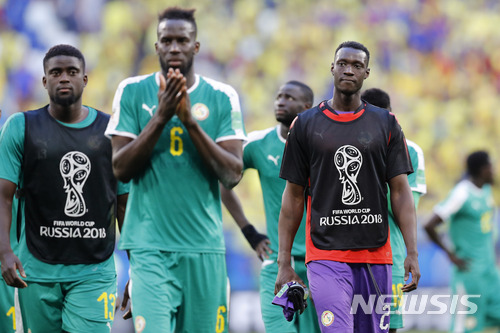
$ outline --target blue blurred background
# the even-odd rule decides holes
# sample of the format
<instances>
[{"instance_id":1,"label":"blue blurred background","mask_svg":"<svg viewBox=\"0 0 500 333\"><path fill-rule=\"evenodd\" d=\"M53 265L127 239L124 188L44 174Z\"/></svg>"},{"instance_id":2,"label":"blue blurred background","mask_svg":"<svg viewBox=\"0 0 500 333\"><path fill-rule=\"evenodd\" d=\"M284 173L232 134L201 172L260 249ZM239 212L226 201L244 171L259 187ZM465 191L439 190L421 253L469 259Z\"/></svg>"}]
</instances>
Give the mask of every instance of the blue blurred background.
<instances>
[{"instance_id":1,"label":"blue blurred background","mask_svg":"<svg viewBox=\"0 0 500 333\"><path fill-rule=\"evenodd\" d=\"M378 87L390 92L394 111L408 138L420 145L425 155L428 194L422 198L418 213L420 262L422 273L421 290L448 290L450 267L447 258L430 243L424 234L421 224L460 177L464 167L463 160L470 151L478 148L488 150L496 162L498 157L500 114L497 110L500 100L500 2L496 0L463 1L459 0L288 0L215 0L211 1L133 0L114 1L100 0L0 0L0 127L11 114L47 104L47 95L41 83L43 55L54 44L67 43L79 47L86 57L89 82L84 94L84 103L110 113L115 88L121 80L129 76L149 73L158 70L158 61L154 51L158 11L172 5L195 8L201 49L195 60L195 68L198 73L232 84L240 95L247 132L274 126L273 105L275 91L288 79L300 80L313 87L316 102L329 98L332 90L330 66L336 46L346 40L356 40L366 45L371 53L371 74L363 88ZM231 332L261 331L257 289L260 264L233 221L224 210L228 270L232 289ZM257 174L249 170L236 190L243 202L246 215L262 232L265 227L262 199ZM407 326L420 329L446 329L447 321L437 317L426 320L410 319ZM118 250L116 254L120 294L128 277L126 255ZM130 325L117 319L113 332L130 332ZM496 186L493 192L498 202L499 190Z\"/></svg>"}]
</instances>

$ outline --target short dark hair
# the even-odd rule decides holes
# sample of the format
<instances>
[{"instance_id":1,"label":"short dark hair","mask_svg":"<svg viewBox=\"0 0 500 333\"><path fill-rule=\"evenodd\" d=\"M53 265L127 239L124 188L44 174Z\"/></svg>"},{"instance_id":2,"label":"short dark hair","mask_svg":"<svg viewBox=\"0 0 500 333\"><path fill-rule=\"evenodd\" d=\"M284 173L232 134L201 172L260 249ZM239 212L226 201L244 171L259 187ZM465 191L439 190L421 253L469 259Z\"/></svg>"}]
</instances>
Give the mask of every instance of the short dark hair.
<instances>
[{"instance_id":1,"label":"short dark hair","mask_svg":"<svg viewBox=\"0 0 500 333\"><path fill-rule=\"evenodd\" d=\"M389 109L391 108L390 97L386 92L381 89L377 88L372 88L365 90L361 95L361 99L371 104L385 109Z\"/></svg>"},{"instance_id":2,"label":"short dark hair","mask_svg":"<svg viewBox=\"0 0 500 333\"><path fill-rule=\"evenodd\" d=\"M470 176L475 177L479 175L483 167L489 165L490 161L489 154L485 151L479 150L481 151L476 151L468 155L466 162L467 172Z\"/></svg>"},{"instance_id":3,"label":"short dark hair","mask_svg":"<svg viewBox=\"0 0 500 333\"><path fill-rule=\"evenodd\" d=\"M197 31L197 26L196 21L194 17L194 13L197 9L185 9L178 7L170 7L166 9L163 12L158 15L158 23L163 22L161 21L169 19L176 20L174 19L180 20L184 20L190 22L193 26L196 37Z\"/></svg>"},{"instance_id":4,"label":"short dark hair","mask_svg":"<svg viewBox=\"0 0 500 333\"><path fill-rule=\"evenodd\" d=\"M340 49L345 48L351 48L360 50L364 52L366 52L365 53L367 57L366 65L368 66L370 58L370 53L366 47L362 44L358 42L354 41L345 41L338 46L335 52L335 57L336 55Z\"/></svg>"},{"instance_id":5,"label":"short dark hair","mask_svg":"<svg viewBox=\"0 0 500 333\"><path fill-rule=\"evenodd\" d=\"M73 46L65 44L60 44L52 47L48 50L43 59L43 64L44 70L45 72L46 65L49 59L54 57L57 56L69 56L78 58L82 63L83 68L82 68L85 73L85 66L86 66L84 57L80 50Z\"/></svg>"},{"instance_id":6,"label":"short dark hair","mask_svg":"<svg viewBox=\"0 0 500 333\"><path fill-rule=\"evenodd\" d=\"M307 85L306 84L299 81L293 80L291 80L285 83L288 84L294 85L299 87L302 92L304 96L304 101L312 105L314 101L314 94L311 88Z\"/></svg>"}]
</instances>

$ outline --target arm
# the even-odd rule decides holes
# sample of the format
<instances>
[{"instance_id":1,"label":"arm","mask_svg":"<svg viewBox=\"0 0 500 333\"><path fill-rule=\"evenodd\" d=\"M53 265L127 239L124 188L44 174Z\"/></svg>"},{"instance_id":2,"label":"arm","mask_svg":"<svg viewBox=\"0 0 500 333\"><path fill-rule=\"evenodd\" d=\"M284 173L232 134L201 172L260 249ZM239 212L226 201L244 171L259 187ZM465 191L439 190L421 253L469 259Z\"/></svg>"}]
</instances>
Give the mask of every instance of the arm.
<instances>
[{"instance_id":1,"label":"arm","mask_svg":"<svg viewBox=\"0 0 500 333\"><path fill-rule=\"evenodd\" d=\"M0 251L1 273L6 283L11 286L19 288L23 288L28 285L17 275L17 269L22 277L26 277L23 267L19 259L12 251L10 240L10 231L12 220L12 202L16 188L16 184L4 179L0 179Z\"/></svg>"},{"instance_id":2,"label":"arm","mask_svg":"<svg viewBox=\"0 0 500 333\"><path fill-rule=\"evenodd\" d=\"M278 264L279 268L275 286L275 294L281 289L282 285L291 281L296 281L305 286L304 282L300 278L295 272L291 266L291 251L294 239L301 222L303 216L304 206L304 186L292 183L287 181L285 189L283 193L281 210L280 212L278 228L279 241Z\"/></svg>"},{"instance_id":3,"label":"arm","mask_svg":"<svg viewBox=\"0 0 500 333\"><path fill-rule=\"evenodd\" d=\"M158 93L158 108L156 112L138 136L136 139L120 136L113 136L111 140L113 152L113 171L118 180L124 182L128 182L144 169L165 126L173 116L183 96L182 92L186 93L187 89L185 85L186 80L178 70L174 71L170 68L166 79L160 74L160 85Z\"/></svg>"},{"instance_id":4,"label":"arm","mask_svg":"<svg viewBox=\"0 0 500 333\"><path fill-rule=\"evenodd\" d=\"M417 228L415 207L411 190L408 183L407 174L401 174L390 179L389 182L391 204L396 222L399 224L405 243L407 251L407 256L404 263L405 271L405 281L409 280L409 272L412 276L412 280L403 286L402 290L406 292L411 291L417 288L420 275L418 260L417 241Z\"/></svg>"},{"instance_id":5,"label":"arm","mask_svg":"<svg viewBox=\"0 0 500 333\"><path fill-rule=\"evenodd\" d=\"M254 226L249 222L244 213L241 203L239 199L233 190L226 189L225 187L220 184L221 200L241 230L245 237L257 254L261 260L269 258L269 254L273 252L269 247L270 241L266 235L258 233Z\"/></svg>"},{"instance_id":6,"label":"arm","mask_svg":"<svg viewBox=\"0 0 500 333\"><path fill-rule=\"evenodd\" d=\"M431 241L435 243L439 247L446 253L452 263L456 265L460 270L467 270L467 263L464 259L457 257L455 253L445 245L438 233L436 229L443 221L438 215L434 213L431 217L425 224L424 228Z\"/></svg>"},{"instance_id":7,"label":"arm","mask_svg":"<svg viewBox=\"0 0 500 333\"><path fill-rule=\"evenodd\" d=\"M126 207L127 202L128 198L128 192L127 194L119 195L117 198L117 218L119 230L121 232L124 220Z\"/></svg>"},{"instance_id":8,"label":"arm","mask_svg":"<svg viewBox=\"0 0 500 333\"><path fill-rule=\"evenodd\" d=\"M203 130L192 116L188 91L182 91L182 99L176 112L179 118L187 130L192 141L201 157L210 170L215 174L222 185L230 190L241 180L243 168L242 151L242 140L228 140L217 143L212 140Z\"/></svg>"}]
</instances>

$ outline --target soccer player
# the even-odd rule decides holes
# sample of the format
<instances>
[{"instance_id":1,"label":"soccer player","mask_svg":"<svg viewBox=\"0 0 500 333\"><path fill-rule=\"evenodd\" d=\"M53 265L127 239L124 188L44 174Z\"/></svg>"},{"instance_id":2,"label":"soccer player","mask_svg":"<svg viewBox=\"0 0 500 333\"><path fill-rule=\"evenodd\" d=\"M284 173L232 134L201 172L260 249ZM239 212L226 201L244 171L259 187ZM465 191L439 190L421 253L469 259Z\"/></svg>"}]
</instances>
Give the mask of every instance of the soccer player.
<instances>
[{"instance_id":1,"label":"soccer player","mask_svg":"<svg viewBox=\"0 0 500 333\"><path fill-rule=\"evenodd\" d=\"M114 173L120 180L131 181L130 197L119 247L129 252L131 271L130 275L132 311L136 332L227 332L227 277L220 197L219 182L230 189L242 178L242 143L245 137L238 95L229 85L195 74L193 63L201 44L196 40L197 28L193 10L172 7L165 10L159 16L155 46L160 65L160 71L149 75L127 78L119 84L113 104L113 114L106 133L112 137Z\"/></svg>"},{"instance_id":2,"label":"soccer player","mask_svg":"<svg viewBox=\"0 0 500 333\"><path fill-rule=\"evenodd\" d=\"M390 196L388 196L389 201L389 214L390 242L391 246L393 263L392 270L392 291L394 298L391 304L390 325L390 333L395 333L398 328L403 328L402 304L402 287L404 284L404 261L406 252L403 237L394 217L390 204ZM411 161L412 166L415 172L408 175L408 181L412 191L415 209L417 209L420 197L426 193L425 170L424 157L422 149L415 143L407 139L406 142ZM374 105L388 110L392 112L389 95L383 90L376 88L372 88L364 91L361 95L362 100Z\"/></svg>"},{"instance_id":3,"label":"soccer player","mask_svg":"<svg viewBox=\"0 0 500 333\"><path fill-rule=\"evenodd\" d=\"M44 74L42 81L50 99L49 104L40 109L12 115L3 126L0 144L0 256L3 277L8 285L19 288L19 297L24 329L33 333L42 332L109 332L113 321L116 293L116 274L113 255L115 240L116 216L121 224L127 195L127 186L118 185L112 171L112 151L111 144L104 134L110 116L82 103L82 94L88 80L85 70L85 61L81 51L69 45L56 45L47 52L43 60ZM21 213L18 257L13 253L9 236L12 217L12 204L15 192L19 198L18 208Z\"/></svg>"},{"instance_id":4,"label":"soccer player","mask_svg":"<svg viewBox=\"0 0 500 333\"><path fill-rule=\"evenodd\" d=\"M313 304L309 303L303 314L294 316L291 322L286 320L280 307L272 304L274 296L274 286L278 270L277 260L278 246L278 221L281 204L281 198L286 182L278 177L284 148L290 125L297 114L311 107L313 102L313 93L309 86L297 81L289 81L279 88L274 103L274 109L275 117L279 124L267 129L249 133L243 152L244 169L252 168L258 171L263 194L268 238L258 233L245 216L240 202L233 190L228 190L221 186L222 201L239 226L249 242L263 262L260 274L260 289L261 313L267 332L319 332L317 318ZM305 218L303 218L292 247L292 256L296 271L303 281L307 284L305 261Z\"/></svg>"},{"instance_id":5,"label":"soccer player","mask_svg":"<svg viewBox=\"0 0 500 333\"><path fill-rule=\"evenodd\" d=\"M445 200L435 206L433 214L425 224L425 229L430 239L446 253L453 264L452 275L452 294L479 295L480 297L469 298L468 302L477 305L477 312L465 315L454 315L450 329L455 332L477 332L482 331L488 327L500 327L500 300L497 292L500 287L500 276L496 264L494 238L494 214L495 206L490 186L494 183L492 164L489 155L486 151L474 151L466 158L466 176L458 182L450 192ZM448 247L435 229L445 221L449 222L449 235L453 247Z\"/></svg>"},{"instance_id":6,"label":"soccer player","mask_svg":"<svg viewBox=\"0 0 500 333\"><path fill-rule=\"evenodd\" d=\"M392 258L389 237L387 191L387 183L390 188L390 198L395 218L401 229L408 253L405 262L405 280L412 274L412 280L403 286L403 292L416 289L420 275L417 256L416 237L416 214L407 174L413 172L402 130L395 117L386 110L367 104L360 99L361 89L364 81L369 75L369 51L363 44L348 40L337 47L331 69L334 80L333 98L322 102L317 106L298 115L291 127L284 153L280 176L287 180L283 196L279 222L279 245L278 262L279 268L275 289L277 293L286 282L295 281L303 283L292 267L290 250L303 213L305 196L307 200L306 247L306 261L309 284L322 332L387 332L389 328L389 307L386 296L390 295L391 270ZM368 304L374 298L378 299L374 309L356 305Z\"/></svg>"}]
</instances>

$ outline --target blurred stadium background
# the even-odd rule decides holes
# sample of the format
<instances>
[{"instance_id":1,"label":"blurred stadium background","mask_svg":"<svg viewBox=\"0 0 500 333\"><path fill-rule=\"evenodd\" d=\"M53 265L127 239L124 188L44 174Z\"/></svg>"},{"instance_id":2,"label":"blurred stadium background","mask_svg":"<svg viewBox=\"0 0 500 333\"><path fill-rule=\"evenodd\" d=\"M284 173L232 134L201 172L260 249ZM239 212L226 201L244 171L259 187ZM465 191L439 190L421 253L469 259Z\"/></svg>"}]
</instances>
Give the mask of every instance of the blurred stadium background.
<instances>
[{"instance_id":1,"label":"blurred stadium background","mask_svg":"<svg viewBox=\"0 0 500 333\"><path fill-rule=\"evenodd\" d=\"M363 88L378 87L390 92L394 110L408 138L419 144L424 149L428 192L422 199L418 212L419 224L426 218L435 203L442 199L462 174L464 157L473 149L487 149L498 162L500 113L496 111L500 101L500 2L496 0L316 0L214 0L210 1L132 0L115 1L99 0L0 0L0 126L13 113L47 104L46 92L41 85L42 59L46 51L55 44L66 43L79 47L86 57L89 82L84 94L84 103L110 113L115 88L125 77L157 71L158 63L154 50L158 11L172 5L195 8L201 51L194 64L198 73L229 83L239 91L247 132L274 126L273 101L275 92L281 84L290 79L300 80L313 87L316 102L329 98L332 90L330 66L336 46L344 40L356 40L366 45L371 53L371 74ZM234 223L224 210L228 266L232 289L230 316L231 332L263 332L257 293L259 262ZM419 293L437 293L447 291L450 267L446 257L430 244L419 225L419 249L422 274ZM265 226L260 188L256 173L248 171L237 190L249 219L263 232ZM412 315L406 318L407 329L426 331L448 329L449 316ZM123 252L117 253L120 294L127 279L128 264ZM123 322L118 311L113 332L131 332L130 322ZM495 198L499 200L499 189L495 188Z\"/></svg>"}]
</instances>

